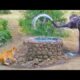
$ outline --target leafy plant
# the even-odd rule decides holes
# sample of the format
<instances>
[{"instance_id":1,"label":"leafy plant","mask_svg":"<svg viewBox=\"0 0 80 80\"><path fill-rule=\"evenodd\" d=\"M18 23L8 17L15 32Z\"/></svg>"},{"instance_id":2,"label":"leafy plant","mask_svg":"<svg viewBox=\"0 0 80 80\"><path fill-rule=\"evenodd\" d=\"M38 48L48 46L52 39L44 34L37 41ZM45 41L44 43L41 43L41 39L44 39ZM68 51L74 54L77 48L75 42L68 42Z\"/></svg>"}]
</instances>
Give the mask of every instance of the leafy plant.
<instances>
[{"instance_id":1,"label":"leafy plant","mask_svg":"<svg viewBox=\"0 0 80 80\"><path fill-rule=\"evenodd\" d=\"M8 23L7 25L8 22L6 20L2 19L0 19L0 46L1 46L12 38L12 37L8 29Z\"/></svg>"},{"instance_id":2,"label":"leafy plant","mask_svg":"<svg viewBox=\"0 0 80 80\"><path fill-rule=\"evenodd\" d=\"M0 19L0 30L5 30L9 27L7 27L8 23L8 21L3 19Z\"/></svg>"}]
</instances>

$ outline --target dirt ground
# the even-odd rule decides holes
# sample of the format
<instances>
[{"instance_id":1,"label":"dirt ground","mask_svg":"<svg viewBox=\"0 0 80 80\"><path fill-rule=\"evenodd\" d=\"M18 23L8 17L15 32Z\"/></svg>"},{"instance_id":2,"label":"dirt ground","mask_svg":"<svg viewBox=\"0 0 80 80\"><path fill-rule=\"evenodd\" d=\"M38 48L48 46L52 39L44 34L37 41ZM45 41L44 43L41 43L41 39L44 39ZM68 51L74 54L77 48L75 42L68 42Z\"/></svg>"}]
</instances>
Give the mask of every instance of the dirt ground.
<instances>
[{"instance_id":1,"label":"dirt ground","mask_svg":"<svg viewBox=\"0 0 80 80\"><path fill-rule=\"evenodd\" d=\"M17 11L15 11L15 12L9 15L1 15L0 18L4 18L8 20L9 26L9 28L12 34L13 38L13 40L12 41L8 43L4 46L0 48L0 51L1 53L4 48L8 49L12 47L10 46L14 46L18 47L21 42L21 40L25 37L19 32L19 28L18 21L22 16L22 14ZM41 69L38 70L80 70L80 57L75 57L77 58L72 59L68 62L64 64L54 65L53 66ZM78 30L77 29L71 30L72 29L67 29L70 33L70 37L68 38L63 39L63 41L64 47L72 51L76 51L77 53L78 49ZM24 69L19 69L11 68L6 66L0 65L0 70L26 70Z\"/></svg>"}]
</instances>

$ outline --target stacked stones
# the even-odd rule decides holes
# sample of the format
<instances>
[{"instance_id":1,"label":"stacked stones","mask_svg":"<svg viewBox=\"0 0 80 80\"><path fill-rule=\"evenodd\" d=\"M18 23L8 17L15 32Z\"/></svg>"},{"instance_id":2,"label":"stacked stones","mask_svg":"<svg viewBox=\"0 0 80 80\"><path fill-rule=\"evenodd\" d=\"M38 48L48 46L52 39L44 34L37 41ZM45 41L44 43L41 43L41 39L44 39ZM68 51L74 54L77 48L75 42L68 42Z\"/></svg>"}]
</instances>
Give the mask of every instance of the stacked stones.
<instances>
[{"instance_id":1,"label":"stacked stones","mask_svg":"<svg viewBox=\"0 0 80 80\"><path fill-rule=\"evenodd\" d=\"M46 60L44 59L50 58L56 56L54 57L62 55L63 53L62 47L62 43L61 42L51 43L44 43L46 42L42 43L37 43L29 42L25 44L28 46L28 51L26 55L27 59L26 57L27 60L31 60L35 58L41 59L42 60Z\"/></svg>"},{"instance_id":2,"label":"stacked stones","mask_svg":"<svg viewBox=\"0 0 80 80\"><path fill-rule=\"evenodd\" d=\"M27 68L27 64L30 68L29 64L30 66L32 63L33 66L36 65L38 66L49 65L52 63L56 63L58 61L64 59L68 59L64 56L63 49L63 45L62 40L59 39L54 42L37 42L33 39L35 38L31 39L26 40L26 38L23 42L23 44L22 44L20 49L16 52L17 64L26 66ZM29 63L30 61L30 65Z\"/></svg>"}]
</instances>

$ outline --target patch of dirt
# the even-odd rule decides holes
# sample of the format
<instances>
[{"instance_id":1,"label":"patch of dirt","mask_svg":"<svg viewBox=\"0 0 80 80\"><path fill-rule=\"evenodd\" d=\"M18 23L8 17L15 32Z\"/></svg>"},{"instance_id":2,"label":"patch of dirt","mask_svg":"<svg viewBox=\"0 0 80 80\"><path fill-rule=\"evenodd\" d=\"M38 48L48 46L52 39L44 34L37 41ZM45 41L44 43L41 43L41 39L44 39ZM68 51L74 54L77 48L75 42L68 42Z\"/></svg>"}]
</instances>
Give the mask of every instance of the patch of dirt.
<instances>
[{"instance_id":1,"label":"patch of dirt","mask_svg":"<svg viewBox=\"0 0 80 80\"><path fill-rule=\"evenodd\" d=\"M42 69L45 70L80 70L80 57L76 57L76 58L69 60L67 63L58 65L52 66L45 68Z\"/></svg>"},{"instance_id":2,"label":"patch of dirt","mask_svg":"<svg viewBox=\"0 0 80 80\"><path fill-rule=\"evenodd\" d=\"M78 42L79 34L78 29L64 29L69 32L69 37L68 38L64 38L63 41L64 48L65 48L71 51L77 52L78 51L79 41Z\"/></svg>"}]
</instances>

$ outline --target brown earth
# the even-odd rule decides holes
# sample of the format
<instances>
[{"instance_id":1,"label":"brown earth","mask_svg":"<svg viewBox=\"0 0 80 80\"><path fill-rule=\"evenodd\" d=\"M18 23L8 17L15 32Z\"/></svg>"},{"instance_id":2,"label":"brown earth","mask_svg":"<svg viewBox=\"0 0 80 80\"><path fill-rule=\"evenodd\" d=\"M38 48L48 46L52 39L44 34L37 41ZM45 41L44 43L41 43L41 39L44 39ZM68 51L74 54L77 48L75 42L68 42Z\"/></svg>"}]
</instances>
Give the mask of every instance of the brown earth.
<instances>
[{"instance_id":1,"label":"brown earth","mask_svg":"<svg viewBox=\"0 0 80 80\"><path fill-rule=\"evenodd\" d=\"M68 49L69 50L77 52L78 50L79 43L78 39L79 35L78 32L79 34L78 29L64 29L69 32L69 37L68 38L64 38L63 41L64 47Z\"/></svg>"}]
</instances>

